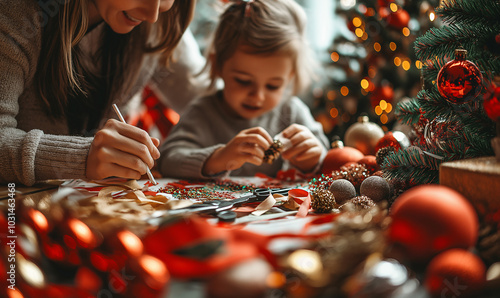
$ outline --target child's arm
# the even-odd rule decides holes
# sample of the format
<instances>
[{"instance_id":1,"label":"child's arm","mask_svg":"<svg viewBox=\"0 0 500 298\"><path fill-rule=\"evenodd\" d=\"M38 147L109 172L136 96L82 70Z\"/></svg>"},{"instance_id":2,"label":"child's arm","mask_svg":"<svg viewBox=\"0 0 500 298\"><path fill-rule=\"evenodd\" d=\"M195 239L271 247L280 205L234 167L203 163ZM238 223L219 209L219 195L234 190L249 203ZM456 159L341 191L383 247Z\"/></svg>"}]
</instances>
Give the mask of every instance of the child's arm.
<instances>
[{"instance_id":1,"label":"child's arm","mask_svg":"<svg viewBox=\"0 0 500 298\"><path fill-rule=\"evenodd\" d=\"M257 165L261 165L264 157L264 152L273 142L273 140L269 134L261 127L255 127L242 131L238 134L225 145L217 149L205 162L203 168L203 175L210 176L221 172L234 170L239 168L248 162Z\"/></svg>"},{"instance_id":2,"label":"child's arm","mask_svg":"<svg viewBox=\"0 0 500 298\"><path fill-rule=\"evenodd\" d=\"M321 157L326 150L324 146L305 125L292 124L283 131L283 136L288 139L290 139L292 146L288 149L282 152L282 159L289 160L291 164L304 173L308 173L314 170L320 161Z\"/></svg>"}]
</instances>

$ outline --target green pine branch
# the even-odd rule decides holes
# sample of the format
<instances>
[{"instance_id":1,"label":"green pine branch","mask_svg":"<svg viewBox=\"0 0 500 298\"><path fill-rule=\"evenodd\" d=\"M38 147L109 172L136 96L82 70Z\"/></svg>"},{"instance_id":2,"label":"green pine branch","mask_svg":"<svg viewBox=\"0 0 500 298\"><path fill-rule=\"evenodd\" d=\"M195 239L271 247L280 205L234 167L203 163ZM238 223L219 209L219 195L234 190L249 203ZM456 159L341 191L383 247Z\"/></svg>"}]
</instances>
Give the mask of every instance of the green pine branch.
<instances>
[{"instance_id":1,"label":"green pine branch","mask_svg":"<svg viewBox=\"0 0 500 298\"><path fill-rule=\"evenodd\" d=\"M454 49L463 48L467 50L469 60L489 59L495 56L483 48L486 39L493 38L499 33L500 25L493 26L484 24L460 24L455 23L439 28L431 28L423 35L417 38L415 44L416 57L423 61L437 57L448 58L453 58ZM481 57L484 55L489 55L486 57Z\"/></svg>"},{"instance_id":2,"label":"green pine branch","mask_svg":"<svg viewBox=\"0 0 500 298\"><path fill-rule=\"evenodd\" d=\"M401 149L387 156L381 166L385 176L390 179L395 179L405 181L409 181L412 183L417 184L438 183L439 175L439 170L440 160L425 154L424 151L417 147L413 146L405 149Z\"/></svg>"},{"instance_id":3,"label":"green pine branch","mask_svg":"<svg viewBox=\"0 0 500 298\"><path fill-rule=\"evenodd\" d=\"M450 0L448 1L443 1L442 5L436 9L436 13L442 16L443 20L453 23L459 22L462 23L474 23L486 21L491 23L494 22L499 22L500 8L500 1L484 0L475 0L471 1L465 0Z\"/></svg>"},{"instance_id":4,"label":"green pine branch","mask_svg":"<svg viewBox=\"0 0 500 298\"><path fill-rule=\"evenodd\" d=\"M396 107L395 111L395 115L401 123L412 126L418 124L420 117L420 106L418 101L414 99L409 99L411 100L399 102Z\"/></svg>"}]
</instances>

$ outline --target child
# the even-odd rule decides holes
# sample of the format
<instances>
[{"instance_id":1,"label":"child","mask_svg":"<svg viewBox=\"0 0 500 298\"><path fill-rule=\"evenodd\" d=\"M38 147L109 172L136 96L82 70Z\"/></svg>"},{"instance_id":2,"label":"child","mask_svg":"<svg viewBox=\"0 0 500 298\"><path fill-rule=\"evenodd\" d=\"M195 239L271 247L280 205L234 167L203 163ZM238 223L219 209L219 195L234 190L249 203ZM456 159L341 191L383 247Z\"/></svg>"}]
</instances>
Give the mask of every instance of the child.
<instances>
[{"instance_id":1,"label":"child","mask_svg":"<svg viewBox=\"0 0 500 298\"><path fill-rule=\"evenodd\" d=\"M142 91L147 82L154 80L160 90L170 78L166 75L167 63L189 24L194 12L195 0L73 0L69 1L39 0L0 1L0 183L20 183L31 185L38 181L61 178L100 179L112 176L136 179L140 178L159 156L158 139L152 138L143 130L117 121L111 105L116 102L127 113L126 106L134 96ZM174 88L165 87L161 92L167 92ZM178 81L190 85L186 78ZM176 94L176 98L181 98L183 94Z\"/></svg>"},{"instance_id":2,"label":"child","mask_svg":"<svg viewBox=\"0 0 500 298\"><path fill-rule=\"evenodd\" d=\"M220 176L230 171L232 176L252 176L260 172L274 177L278 171L288 167L287 163L303 173L314 173L318 168L329 146L320 124L314 120L307 106L298 98L293 96L305 87L311 74L310 64L307 58L308 49L304 38L305 14L302 8L292 0L259 0L255 1L235 1L221 16L207 61L213 86L218 77L224 81L224 89L194 102L182 117L161 148L162 155L159 160L160 170L165 177L208 178ZM281 142L291 145L281 152L281 158L269 164L263 162L265 152L274 142L273 137L282 132Z\"/></svg>"}]
</instances>

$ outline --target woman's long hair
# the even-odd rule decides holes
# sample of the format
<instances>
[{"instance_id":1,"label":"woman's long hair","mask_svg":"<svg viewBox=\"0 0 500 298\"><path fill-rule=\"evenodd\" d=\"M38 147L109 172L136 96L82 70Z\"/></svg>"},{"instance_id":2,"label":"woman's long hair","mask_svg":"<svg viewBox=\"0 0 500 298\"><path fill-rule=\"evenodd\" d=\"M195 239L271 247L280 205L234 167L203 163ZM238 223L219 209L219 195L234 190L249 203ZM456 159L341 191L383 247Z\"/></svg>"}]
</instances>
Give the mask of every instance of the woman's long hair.
<instances>
[{"instance_id":1,"label":"woman's long hair","mask_svg":"<svg viewBox=\"0 0 500 298\"><path fill-rule=\"evenodd\" d=\"M81 52L77 46L89 29L89 13L88 8L91 0L67 0L64 4L60 4L58 14L49 19L43 30L42 43L35 84L49 114L54 118L69 117L74 112L82 114L81 108L86 107L91 110L102 112L110 102L110 98L116 90L125 86L130 87L135 79L140 64L133 61L141 61L146 54L155 53L161 53L161 62L167 64L175 47L192 19L196 0L176 0L170 10L160 14L157 22L153 24L143 23L126 34L116 34L106 23L103 31L102 42L98 57L101 68L97 77L81 62Z\"/></svg>"}]
</instances>

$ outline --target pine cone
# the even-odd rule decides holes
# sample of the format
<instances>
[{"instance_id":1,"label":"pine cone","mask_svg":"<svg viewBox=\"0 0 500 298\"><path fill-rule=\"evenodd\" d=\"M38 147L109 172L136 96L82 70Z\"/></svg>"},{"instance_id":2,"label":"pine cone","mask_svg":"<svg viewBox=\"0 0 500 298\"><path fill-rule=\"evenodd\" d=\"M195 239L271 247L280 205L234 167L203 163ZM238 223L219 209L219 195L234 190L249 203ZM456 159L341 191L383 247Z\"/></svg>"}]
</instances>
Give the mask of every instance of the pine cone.
<instances>
[{"instance_id":1,"label":"pine cone","mask_svg":"<svg viewBox=\"0 0 500 298\"><path fill-rule=\"evenodd\" d=\"M378 150L376 154L376 161L379 166L380 168L382 164L387 156L393 152L397 151L396 150L394 147L388 146L386 147L384 147Z\"/></svg>"},{"instance_id":2,"label":"pine cone","mask_svg":"<svg viewBox=\"0 0 500 298\"><path fill-rule=\"evenodd\" d=\"M336 203L333 195L329 190L323 189L317 189L311 196L311 206L313 210L319 213L328 213L334 208Z\"/></svg>"}]
</instances>

